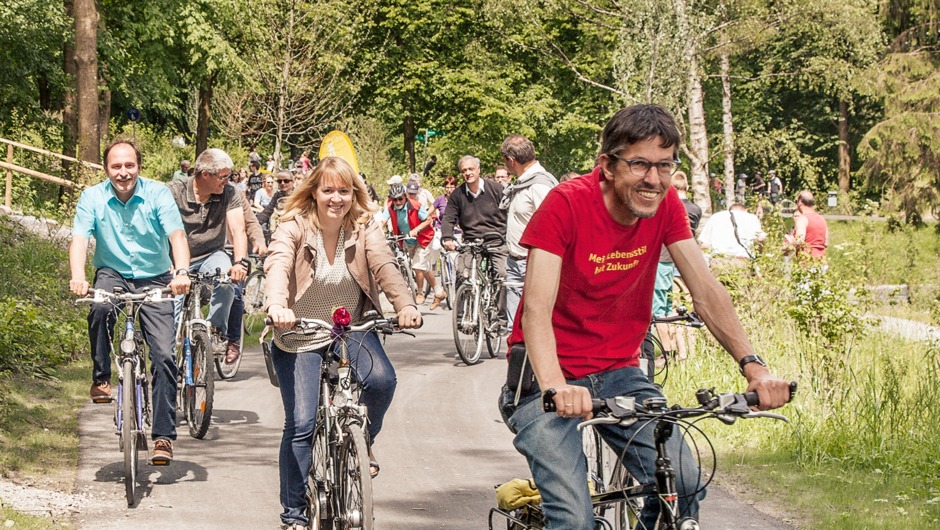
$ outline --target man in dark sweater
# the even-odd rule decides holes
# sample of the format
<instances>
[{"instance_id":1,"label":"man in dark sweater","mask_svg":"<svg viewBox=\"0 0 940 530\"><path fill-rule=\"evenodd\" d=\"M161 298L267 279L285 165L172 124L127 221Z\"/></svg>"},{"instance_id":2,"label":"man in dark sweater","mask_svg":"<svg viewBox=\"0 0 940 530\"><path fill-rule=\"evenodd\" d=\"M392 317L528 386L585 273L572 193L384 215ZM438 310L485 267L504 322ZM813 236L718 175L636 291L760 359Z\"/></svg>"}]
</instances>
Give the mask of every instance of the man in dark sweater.
<instances>
[{"instance_id":1,"label":"man in dark sweater","mask_svg":"<svg viewBox=\"0 0 940 530\"><path fill-rule=\"evenodd\" d=\"M442 242L445 249L451 251L458 247L454 239L454 226L460 224L463 240L470 241L481 239L502 239L503 245L491 250L492 264L500 278L505 278L508 250L505 243L507 215L506 211L499 208L504 187L494 181L480 178L480 162L478 158L466 154L458 161L458 168L466 182L454 191L449 198L442 222ZM458 280L469 276L470 256L461 254L457 269L463 273L458 276ZM503 290L499 298L501 332L506 333L505 294Z\"/></svg>"}]
</instances>

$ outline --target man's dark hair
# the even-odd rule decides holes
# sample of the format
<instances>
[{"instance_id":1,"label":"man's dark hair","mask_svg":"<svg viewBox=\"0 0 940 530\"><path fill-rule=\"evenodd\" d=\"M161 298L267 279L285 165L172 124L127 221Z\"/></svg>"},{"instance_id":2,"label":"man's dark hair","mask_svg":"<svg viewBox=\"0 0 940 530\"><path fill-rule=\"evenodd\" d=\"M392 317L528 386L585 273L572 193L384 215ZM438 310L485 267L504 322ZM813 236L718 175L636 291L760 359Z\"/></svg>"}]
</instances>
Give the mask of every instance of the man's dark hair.
<instances>
[{"instance_id":1,"label":"man's dark hair","mask_svg":"<svg viewBox=\"0 0 940 530\"><path fill-rule=\"evenodd\" d=\"M518 134L514 134L506 137L501 146L500 151L501 156L512 159L521 164L525 164L536 159L534 144L528 138L523 135Z\"/></svg>"},{"instance_id":2,"label":"man's dark hair","mask_svg":"<svg viewBox=\"0 0 940 530\"><path fill-rule=\"evenodd\" d=\"M108 156L113 147L117 145L124 144L131 146L135 153L138 166L142 166L142 155L140 149L133 140L119 137L112 140L112 141L105 149L103 153L103 159L105 166L107 166Z\"/></svg>"},{"instance_id":3,"label":"man's dark hair","mask_svg":"<svg viewBox=\"0 0 940 530\"><path fill-rule=\"evenodd\" d=\"M681 135L674 119L670 112L660 105L650 104L638 104L621 109L606 124L602 132L600 154L613 153L623 147L658 137L662 139L660 146L664 148L673 147L677 154L678 146L681 141Z\"/></svg>"},{"instance_id":4,"label":"man's dark hair","mask_svg":"<svg viewBox=\"0 0 940 530\"><path fill-rule=\"evenodd\" d=\"M260 170L260 163L256 161L251 161L249 164L249 168L252 168L257 171L258 170Z\"/></svg>"}]
</instances>

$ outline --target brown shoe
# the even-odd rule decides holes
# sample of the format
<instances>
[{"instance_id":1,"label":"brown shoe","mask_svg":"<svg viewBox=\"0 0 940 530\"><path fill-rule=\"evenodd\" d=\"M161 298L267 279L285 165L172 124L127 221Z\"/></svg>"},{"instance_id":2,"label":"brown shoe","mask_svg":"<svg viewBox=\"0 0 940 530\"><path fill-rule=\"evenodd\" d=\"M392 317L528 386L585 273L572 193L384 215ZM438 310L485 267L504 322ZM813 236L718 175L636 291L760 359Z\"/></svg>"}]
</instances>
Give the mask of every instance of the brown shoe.
<instances>
[{"instance_id":1,"label":"brown shoe","mask_svg":"<svg viewBox=\"0 0 940 530\"><path fill-rule=\"evenodd\" d=\"M439 294L434 296L434 300L432 302L429 307L430 310L433 310L439 307L441 303L447 296L446 292L442 292Z\"/></svg>"},{"instance_id":2,"label":"brown shoe","mask_svg":"<svg viewBox=\"0 0 940 530\"><path fill-rule=\"evenodd\" d=\"M109 381L97 381L92 383L90 390L90 398L95 403L111 403L111 390Z\"/></svg>"},{"instance_id":3,"label":"brown shoe","mask_svg":"<svg viewBox=\"0 0 940 530\"><path fill-rule=\"evenodd\" d=\"M168 465L173 459L172 441L164 438L159 438L154 441L154 445L150 460L150 464L155 466L162 465Z\"/></svg>"},{"instance_id":4,"label":"brown shoe","mask_svg":"<svg viewBox=\"0 0 940 530\"><path fill-rule=\"evenodd\" d=\"M240 350L238 342L229 342L227 346L225 358L225 364L231 364L235 363L238 359L240 355Z\"/></svg>"}]
</instances>

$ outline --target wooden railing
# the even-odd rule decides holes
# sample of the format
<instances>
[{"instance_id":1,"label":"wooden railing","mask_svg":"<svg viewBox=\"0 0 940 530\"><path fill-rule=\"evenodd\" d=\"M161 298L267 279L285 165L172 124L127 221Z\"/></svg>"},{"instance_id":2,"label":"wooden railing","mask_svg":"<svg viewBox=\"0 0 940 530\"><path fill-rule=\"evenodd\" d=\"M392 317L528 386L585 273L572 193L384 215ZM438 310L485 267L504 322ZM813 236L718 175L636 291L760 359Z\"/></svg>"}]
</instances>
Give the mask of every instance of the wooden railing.
<instances>
[{"instance_id":1,"label":"wooden railing","mask_svg":"<svg viewBox=\"0 0 940 530\"><path fill-rule=\"evenodd\" d=\"M0 143L7 144L7 156L5 161L0 161L0 168L6 170L5 198L4 203L7 208L12 208L13 173L18 173L56 184L62 187L73 190L83 188L82 184L14 164L14 148L25 149L43 155L57 158L61 160L77 164L89 170L96 171L103 171L103 166L31 146L1 138Z\"/></svg>"}]
</instances>

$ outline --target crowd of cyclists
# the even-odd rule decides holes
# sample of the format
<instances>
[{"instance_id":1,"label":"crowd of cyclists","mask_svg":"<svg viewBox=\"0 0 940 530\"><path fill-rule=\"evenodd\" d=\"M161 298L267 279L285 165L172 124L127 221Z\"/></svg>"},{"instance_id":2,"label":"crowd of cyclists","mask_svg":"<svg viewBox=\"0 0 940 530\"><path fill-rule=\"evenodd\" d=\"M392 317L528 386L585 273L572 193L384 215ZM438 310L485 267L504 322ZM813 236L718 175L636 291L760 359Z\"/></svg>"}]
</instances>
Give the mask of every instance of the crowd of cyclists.
<instances>
[{"instance_id":1,"label":"crowd of cyclists","mask_svg":"<svg viewBox=\"0 0 940 530\"><path fill-rule=\"evenodd\" d=\"M639 368L639 349L650 324L660 250L664 247L688 286L696 311L735 361L765 410L782 406L789 398L789 382L773 377L745 335L726 290L715 280L691 231L687 211L672 182L679 166L679 131L670 113L657 105L634 105L617 112L605 125L594 170L580 177L565 173L561 183L537 161L534 143L523 135L508 135L500 147L501 162L490 179L481 175L481 160L469 154L458 159L456 176L444 178L444 193L435 198L423 185L421 174L390 177L387 197L380 199L361 174L339 156L311 162L307 152L287 169L265 166L253 145L247 171L237 170L230 156L220 149L206 149L191 166L187 160L167 185L141 176L141 152L132 140L116 139L104 150L106 180L84 191L77 205L70 256L70 291L82 297L91 287L136 292L167 284L177 296L189 292L191 274L222 271L231 281L213 287L208 314L217 348L225 348L225 363L238 361L242 311L240 285L250 271L249 253L265 257L266 312L275 328L271 351L286 418L279 454L281 524L288 529L308 526L306 482L319 393L319 366L331 340L324 334L299 335L287 333L300 318L329 320L334 307L346 307L354 322L386 300L402 328L420 327L422 306L435 311L447 296L435 271L441 252L456 253L462 241L495 239L490 263L510 287L500 294L498 332L508 338L508 375L498 406L529 463L551 528L591 528L590 504L576 423L591 416L591 398L630 394L639 400L663 395ZM176 432L177 365L174 359L174 311L164 304L141 311L141 326L153 359L153 465L170 464ZM362 388L361 402L367 406L370 467L374 478L381 468L372 449L395 392L395 371L375 333L366 333L351 342L349 356ZM88 317L93 366L91 398L110 396L113 311L94 306ZM636 447L627 468L638 480L648 479L655 452L651 432L612 425L599 428L600 435L619 452L630 440ZM411 261L417 290L412 294L389 245L400 245ZM86 279L85 262L90 238L95 238L93 281ZM689 456L678 469L680 490L696 466ZM544 413L539 396L550 388L557 412ZM695 517L700 497L688 495L681 508ZM679 435L670 440L676 455L689 452ZM656 520L658 504L650 502L643 518L645 523ZM457 254L457 283L465 275L465 256Z\"/></svg>"}]
</instances>

